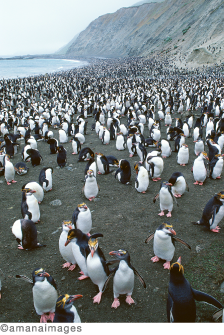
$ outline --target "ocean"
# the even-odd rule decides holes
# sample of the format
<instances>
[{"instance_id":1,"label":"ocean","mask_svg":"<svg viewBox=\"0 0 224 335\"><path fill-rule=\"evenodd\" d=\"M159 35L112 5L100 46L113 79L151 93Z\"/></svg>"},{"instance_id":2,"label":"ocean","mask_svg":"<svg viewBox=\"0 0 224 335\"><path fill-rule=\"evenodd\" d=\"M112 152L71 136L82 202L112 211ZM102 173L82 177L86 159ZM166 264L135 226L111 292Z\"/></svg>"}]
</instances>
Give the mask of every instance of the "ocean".
<instances>
[{"instance_id":1,"label":"ocean","mask_svg":"<svg viewBox=\"0 0 224 335\"><path fill-rule=\"evenodd\" d=\"M51 73L57 72L64 71L74 68L88 65L88 62L84 61L73 60L61 59L28 59L18 59L0 60L0 79L6 79L21 78Z\"/></svg>"}]
</instances>

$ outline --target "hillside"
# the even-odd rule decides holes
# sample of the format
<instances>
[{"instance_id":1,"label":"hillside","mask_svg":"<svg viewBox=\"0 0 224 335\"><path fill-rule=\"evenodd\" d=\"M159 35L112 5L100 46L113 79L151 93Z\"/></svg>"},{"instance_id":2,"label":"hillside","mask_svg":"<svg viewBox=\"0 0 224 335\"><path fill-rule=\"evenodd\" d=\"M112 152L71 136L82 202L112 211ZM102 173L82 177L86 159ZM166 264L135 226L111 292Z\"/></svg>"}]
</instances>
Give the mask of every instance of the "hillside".
<instances>
[{"instance_id":1,"label":"hillside","mask_svg":"<svg viewBox=\"0 0 224 335\"><path fill-rule=\"evenodd\" d=\"M154 54L163 54L177 61L181 60L189 63L193 61L198 65L203 64L220 62L224 57L224 49L223 45L224 37L224 0L165 0L164 2L158 3L146 3L139 6L118 9L115 13L103 15L91 22L87 28L81 32L75 41L71 44L66 53L66 57L70 58L79 57L121 57L150 56Z\"/></svg>"}]
</instances>

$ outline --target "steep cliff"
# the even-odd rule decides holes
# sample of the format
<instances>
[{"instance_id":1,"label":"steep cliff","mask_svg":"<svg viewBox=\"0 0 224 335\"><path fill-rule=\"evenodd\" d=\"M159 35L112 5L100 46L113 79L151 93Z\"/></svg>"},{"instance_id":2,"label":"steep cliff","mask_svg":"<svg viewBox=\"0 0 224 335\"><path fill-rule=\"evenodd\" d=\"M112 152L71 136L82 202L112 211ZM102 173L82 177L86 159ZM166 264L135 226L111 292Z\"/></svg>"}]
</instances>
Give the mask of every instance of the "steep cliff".
<instances>
[{"instance_id":1,"label":"steep cliff","mask_svg":"<svg viewBox=\"0 0 224 335\"><path fill-rule=\"evenodd\" d=\"M211 63L218 62L224 58L224 0L166 0L161 3L148 3L138 6L118 9L115 13L103 15L91 22L87 28L81 32L76 40L68 49L66 55L68 57L119 57L148 56L162 53L170 57L187 61L192 61L192 59L196 59L198 63Z\"/></svg>"}]
</instances>

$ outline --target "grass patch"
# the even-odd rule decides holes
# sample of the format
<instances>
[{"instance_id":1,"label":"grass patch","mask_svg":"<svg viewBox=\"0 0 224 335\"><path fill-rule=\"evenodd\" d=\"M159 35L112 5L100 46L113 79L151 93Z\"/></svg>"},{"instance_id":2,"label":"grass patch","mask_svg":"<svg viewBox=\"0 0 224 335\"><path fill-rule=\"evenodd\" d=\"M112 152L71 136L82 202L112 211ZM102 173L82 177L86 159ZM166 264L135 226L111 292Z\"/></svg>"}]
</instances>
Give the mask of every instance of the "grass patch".
<instances>
[{"instance_id":1,"label":"grass patch","mask_svg":"<svg viewBox=\"0 0 224 335\"><path fill-rule=\"evenodd\" d=\"M187 32L191 27L192 26L188 26L188 27L182 30L183 35L187 33Z\"/></svg>"},{"instance_id":2,"label":"grass patch","mask_svg":"<svg viewBox=\"0 0 224 335\"><path fill-rule=\"evenodd\" d=\"M172 41L172 38L170 37L166 37L168 38L164 39L164 42L167 43Z\"/></svg>"}]
</instances>

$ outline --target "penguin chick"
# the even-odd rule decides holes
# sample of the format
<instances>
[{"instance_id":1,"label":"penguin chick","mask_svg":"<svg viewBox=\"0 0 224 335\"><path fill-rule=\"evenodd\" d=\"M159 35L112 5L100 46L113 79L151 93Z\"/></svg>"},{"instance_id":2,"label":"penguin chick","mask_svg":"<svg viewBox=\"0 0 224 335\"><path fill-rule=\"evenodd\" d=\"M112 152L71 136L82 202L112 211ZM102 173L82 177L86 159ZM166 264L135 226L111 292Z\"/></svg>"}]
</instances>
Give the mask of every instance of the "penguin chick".
<instances>
[{"instance_id":1,"label":"penguin chick","mask_svg":"<svg viewBox=\"0 0 224 335\"><path fill-rule=\"evenodd\" d=\"M176 232L174 231L173 226L168 223L163 223L157 228L155 232L149 235L148 237L145 241L145 243L147 243L154 237L153 245L153 249L155 256L151 258L152 263L153 262L157 262L161 259L166 260L166 261L163 265L164 269L169 269L170 267L170 263L173 258L175 250L175 246L174 243L175 241L179 241L190 249L192 248L186 243L186 242L175 236Z\"/></svg>"},{"instance_id":2,"label":"penguin chick","mask_svg":"<svg viewBox=\"0 0 224 335\"><path fill-rule=\"evenodd\" d=\"M57 300L56 305L55 314L54 318L53 323L81 323L81 320L77 311L74 305L73 306L74 301L78 299L84 297L81 295L70 295L66 294L64 295L60 295Z\"/></svg>"},{"instance_id":3,"label":"penguin chick","mask_svg":"<svg viewBox=\"0 0 224 335\"><path fill-rule=\"evenodd\" d=\"M211 230L212 232L219 233L220 227L218 226L219 222L223 219L224 215L224 191L221 191L213 196L208 202L205 207L203 211L202 216L200 220L196 222L193 222L193 224L197 225L203 225L207 228Z\"/></svg>"},{"instance_id":4,"label":"penguin chick","mask_svg":"<svg viewBox=\"0 0 224 335\"><path fill-rule=\"evenodd\" d=\"M181 257L179 257L176 263L173 263L170 268L170 279L168 288L167 309L167 316L168 322L195 322L196 316L196 307L195 300L205 302L218 308L223 310L223 305L213 297L203 292L193 289L188 281L184 276L184 269L181 263Z\"/></svg>"},{"instance_id":5,"label":"penguin chick","mask_svg":"<svg viewBox=\"0 0 224 335\"><path fill-rule=\"evenodd\" d=\"M111 273L107 279L104 286L103 291L105 288L114 273L113 284L113 289L114 299L113 303L111 307L115 309L120 306L119 295L123 294L127 294L126 301L129 305L135 303L131 296L134 288L134 275L136 275L140 281L144 288L147 288L144 280L138 272L130 262L130 255L128 251L119 249L118 251L113 251L109 252L110 255L114 255L119 261L118 265Z\"/></svg>"},{"instance_id":6,"label":"penguin chick","mask_svg":"<svg viewBox=\"0 0 224 335\"><path fill-rule=\"evenodd\" d=\"M82 204L78 204L78 205L73 213L72 218L72 224L73 224L75 228L79 229L85 234L90 235L89 233L92 228L92 218L90 210L86 204L84 203L80 203Z\"/></svg>"},{"instance_id":7,"label":"penguin chick","mask_svg":"<svg viewBox=\"0 0 224 335\"><path fill-rule=\"evenodd\" d=\"M172 186L172 184L166 181L162 181L160 186L160 190L158 194L154 197L153 202L155 203L158 197L160 198L160 206L161 212L157 215L162 216L164 215L164 210L168 210L168 214L166 214L167 217L171 217L172 214L171 214L173 207L173 199L177 200L173 197L170 186ZM179 206L178 203L177 206Z\"/></svg>"},{"instance_id":8,"label":"penguin chick","mask_svg":"<svg viewBox=\"0 0 224 335\"><path fill-rule=\"evenodd\" d=\"M62 224L62 231L59 240L59 250L61 255L66 262L62 266L62 268L68 268L69 271L73 271L75 269L76 265L76 261L73 254L72 249L72 244L70 244L67 246L65 246L65 242L66 243L69 230L74 229L74 226L71 221L63 221Z\"/></svg>"}]
</instances>

